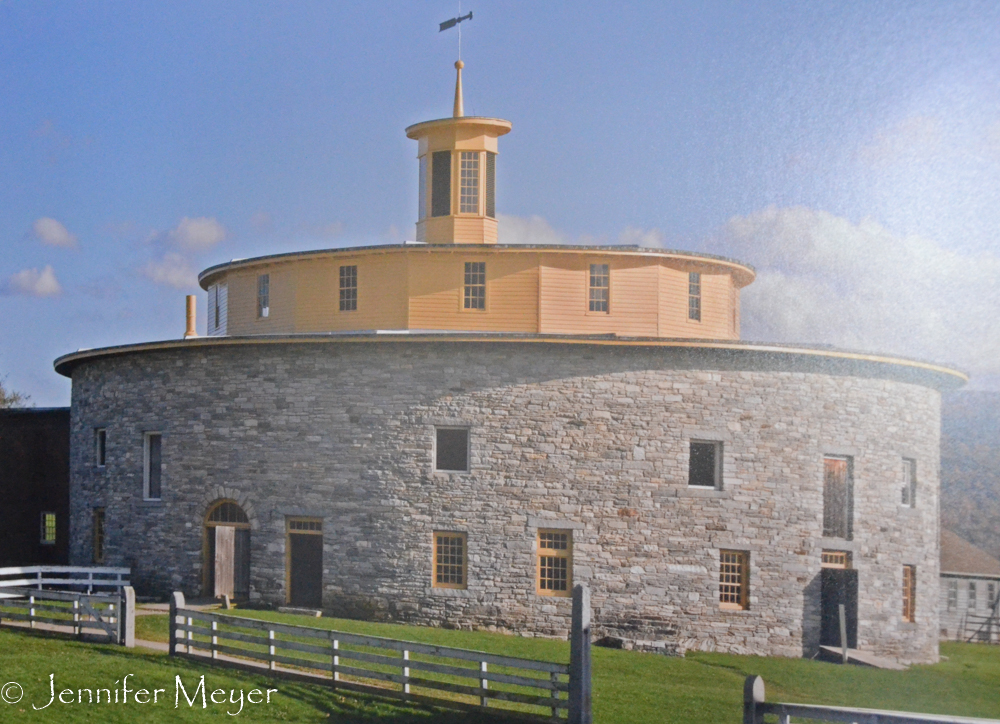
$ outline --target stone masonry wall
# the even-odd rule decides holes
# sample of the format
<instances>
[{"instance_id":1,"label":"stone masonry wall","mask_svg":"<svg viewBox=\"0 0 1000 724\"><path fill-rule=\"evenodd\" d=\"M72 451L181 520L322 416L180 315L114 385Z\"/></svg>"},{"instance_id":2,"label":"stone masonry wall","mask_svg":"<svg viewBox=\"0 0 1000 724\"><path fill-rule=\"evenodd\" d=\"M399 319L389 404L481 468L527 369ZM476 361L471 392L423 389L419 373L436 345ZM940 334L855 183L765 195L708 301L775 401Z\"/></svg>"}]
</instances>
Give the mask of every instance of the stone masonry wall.
<instances>
[{"instance_id":1,"label":"stone masonry wall","mask_svg":"<svg viewBox=\"0 0 1000 724\"><path fill-rule=\"evenodd\" d=\"M860 577L858 647L911 663L937 660L939 392L925 386L886 379L784 370L753 356L706 370L706 361L675 350L558 344L392 342L285 344L204 347L114 356L83 363L73 373L72 432L72 562L90 563L92 507L106 506L107 564L133 566L133 581L146 591L201 593L205 513L213 500L234 498L252 520L252 597L283 605L286 599L285 515L309 515L323 518L324 607L333 613L460 627L486 627L532 635L566 635L571 601L535 594L535 539L539 526L572 530L574 580L591 585L597 633L624 639L628 644L682 652L689 648L790 656L812 655L819 644L820 550L850 550ZM854 540L822 539L824 454L854 456ZM468 537L468 589L454 590L431 587L434 530L465 531ZM719 549L750 552L750 610L719 610ZM689 440L721 440L724 451L723 490L690 489L687 484ZM471 473L433 472L434 425L470 427ZM143 431L163 433L163 501L142 501ZM902 565L917 566L916 623L902 622ZM902 456L918 460L917 508L900 507ZM107 468L94 467L93 428L107 427Z\"/></svg>"}]
</instances>

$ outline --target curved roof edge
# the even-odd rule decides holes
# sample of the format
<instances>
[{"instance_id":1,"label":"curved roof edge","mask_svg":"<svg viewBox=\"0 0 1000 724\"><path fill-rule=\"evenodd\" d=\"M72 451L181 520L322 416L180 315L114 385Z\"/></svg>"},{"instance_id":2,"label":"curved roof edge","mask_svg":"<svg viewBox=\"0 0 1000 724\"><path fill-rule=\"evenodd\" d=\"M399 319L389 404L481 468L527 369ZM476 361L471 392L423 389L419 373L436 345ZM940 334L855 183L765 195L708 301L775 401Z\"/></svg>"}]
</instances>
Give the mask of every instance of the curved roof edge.
<instances>
[{"instance_id":1,"label":"curved roof edge","mask_svg":"<svg viewBox=\"0 0 1000 724\"><path fill-rule=\"evenodd\" d=\"M506 244L434 244L413 243L357 246L280 253L243 259L235 259L208 267L198 275L199 285L206 291L212 278L222 272L277 261L289 261L303 258L329 256L362 252L399 253L405 250L415 252L446 252L457 253L522 250L531 251L590 253L617 253L708 261L735 268L747 279L743 287L752 282L756 275L756 269L751 265L741 261L715 254L645 247L634 245L562 245Z\"/></svg>"},{"instance_id":2,"label":"curved roof edge","mask_svg":"<svg viewBox=\"0 0 1000 724\"><path fill-rule=\"evenodd\" d=\"M747 369L746 356L757 356L771 368L781 361L794 370L867 377L890 377L944 391L958 388L969 381L968 375L958 370L932 362L861 351L843 350L827 346L818 346L701 339L669 339L607 335L558 335L515 333L406 330L372 330L361 332L309 333L305 334L203 337L149 342L78 351L61 356L53 362L56 373L71 377L74 368L81 363L112 356L171 350L195 350L206 347L277 344L429 342L440 343L574 344L631 348L663 348L709 356L705 361L717 363L745 363L732 368Z\"/></svg>"}]
</instances>

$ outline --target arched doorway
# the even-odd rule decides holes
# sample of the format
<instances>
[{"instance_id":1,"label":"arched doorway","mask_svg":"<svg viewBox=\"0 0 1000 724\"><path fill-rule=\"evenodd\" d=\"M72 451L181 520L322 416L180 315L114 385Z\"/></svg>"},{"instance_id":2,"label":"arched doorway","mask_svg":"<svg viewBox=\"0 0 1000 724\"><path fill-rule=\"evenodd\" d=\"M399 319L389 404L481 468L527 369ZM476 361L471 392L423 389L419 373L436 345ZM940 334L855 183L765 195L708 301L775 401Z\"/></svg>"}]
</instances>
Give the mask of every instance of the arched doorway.
<instances>
[{"instance_id":1,"label":"arched doorway","mask_svg":"<svg viewBox=\"0 0 1000 724\"><path fill-rule=\"evenodd\" d=\"M250 524L247 515L234 500L223 500L213 503L205 517L204 595L214 597L229 595L231 599L244 600L249 599L250 555Z\"/></svg>"}]
</instances>

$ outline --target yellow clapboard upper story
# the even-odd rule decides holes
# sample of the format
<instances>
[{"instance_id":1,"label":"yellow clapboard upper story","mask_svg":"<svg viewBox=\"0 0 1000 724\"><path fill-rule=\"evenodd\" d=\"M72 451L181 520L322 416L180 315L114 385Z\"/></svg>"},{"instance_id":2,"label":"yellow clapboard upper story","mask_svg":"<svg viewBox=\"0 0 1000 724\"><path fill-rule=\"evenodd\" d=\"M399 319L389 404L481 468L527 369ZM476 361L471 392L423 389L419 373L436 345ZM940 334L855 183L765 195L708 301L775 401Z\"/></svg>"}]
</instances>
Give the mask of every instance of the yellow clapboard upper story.
<instances>
[{"instance_id":1,"label":"yellow clapboard upper story","mask_svg":"<svg viewBox=\"0 0 1000 724\"><path fill-rule=\"evenodd\" d=\"M400 245L348 248L277 255L229 262L204 270L198 280L209 293L209 335L275 335L384 330L454 331L568 335L615 335L622 337L738 340L740 335L739 290L754 280L754 270L745 264L713 255L631 247L499 245L495 185L499 137L512 130L509 120L464 116L461 75L463 64L458 60L453 117L417 123L405 130L418 144L419 179L417 241Z\"/></svg>"}]
</instances>

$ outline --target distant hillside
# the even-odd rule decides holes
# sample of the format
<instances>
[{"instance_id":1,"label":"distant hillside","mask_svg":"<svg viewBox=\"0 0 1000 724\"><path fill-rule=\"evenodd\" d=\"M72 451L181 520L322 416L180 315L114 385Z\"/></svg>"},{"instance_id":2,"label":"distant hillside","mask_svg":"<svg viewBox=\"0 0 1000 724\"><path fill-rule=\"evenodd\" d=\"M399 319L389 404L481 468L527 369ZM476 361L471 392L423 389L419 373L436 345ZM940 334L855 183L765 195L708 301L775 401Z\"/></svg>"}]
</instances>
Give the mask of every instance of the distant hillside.
<instances>
[{"instance_id":1,"label":"distant hillside","mask_svg":"<svg viewBox=\"0 0 1000 724\"><path fill-rule=\"evenodd\" d=\"M941 480L941 509L942 525L994 556L1000 559L1000 393L982 392L960 392L945 396L942 411Z\"/></svg>"}]
</instances>

